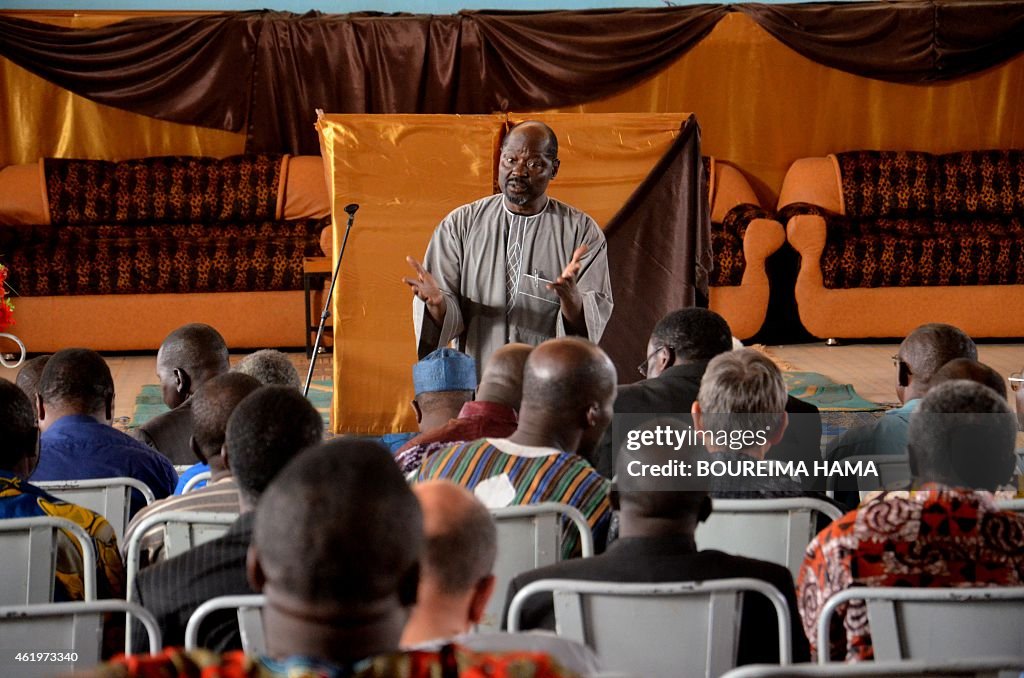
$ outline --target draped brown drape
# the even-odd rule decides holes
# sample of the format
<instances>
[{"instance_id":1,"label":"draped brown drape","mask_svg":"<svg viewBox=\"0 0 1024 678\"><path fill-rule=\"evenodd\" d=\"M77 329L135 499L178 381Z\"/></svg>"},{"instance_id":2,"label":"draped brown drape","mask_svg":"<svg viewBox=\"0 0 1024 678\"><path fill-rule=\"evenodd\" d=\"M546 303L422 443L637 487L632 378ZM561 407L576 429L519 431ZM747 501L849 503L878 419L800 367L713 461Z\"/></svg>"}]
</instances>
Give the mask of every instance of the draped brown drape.
<instances>
[{"instance_id":1,"label":"draped brown drape","mask_svg":"<svg viewBox=\"0 0 1024 678\"><path fill-rule=\"evenodd\" d=\"M165 120L234 131L247 127L249 151L318 152L312 128L313 109L358 113L470 113L557 108L598 99L629 88L671 64L705 36L730 11L742 11L780 41L812 60L863 76L905 83L944 80L986 69L1024 50L1024 0L913 0L898 3L858 2L845 3L701 5L647 9L535 12L467 12L448 16L359 14L342 15L294 14L267 11L214 15L136 19L96 29L74 30L0 16L0 55L39 76L94 101Z\"/></svg>"}]
</instances>

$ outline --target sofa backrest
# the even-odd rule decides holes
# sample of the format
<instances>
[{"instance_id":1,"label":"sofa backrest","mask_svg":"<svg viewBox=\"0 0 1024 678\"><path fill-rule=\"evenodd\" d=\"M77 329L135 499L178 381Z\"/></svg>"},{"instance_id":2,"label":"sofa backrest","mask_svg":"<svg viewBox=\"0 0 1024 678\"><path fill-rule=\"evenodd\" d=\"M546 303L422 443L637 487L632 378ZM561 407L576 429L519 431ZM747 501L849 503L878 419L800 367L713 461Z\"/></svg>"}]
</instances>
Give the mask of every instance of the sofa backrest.
<instances>
[{"instance_id":1,"label":"sofa backrest","mask_svg":"<svg viewBox=\"0 0 1024 678\"><path fill-rule=\"evenodd\" d=\"M117 162L50 158L44 160L44 175L51 224L204 223L275 220L277 214L283 155L277 154L232 155L223 159L187 156L150 157Z\"/></svg>"},{"instance_id":2,"label":"sofa backrest","mask_svg":"<svg viewBox=\"0 0 1024 678\"><path fill-rule=\"evenodd\" d=\"M1024 214L1024 150L982 150L962 152L936 156L936 214L943 216L957 214L1010 216Z\"/></svg>"}]
</instances>

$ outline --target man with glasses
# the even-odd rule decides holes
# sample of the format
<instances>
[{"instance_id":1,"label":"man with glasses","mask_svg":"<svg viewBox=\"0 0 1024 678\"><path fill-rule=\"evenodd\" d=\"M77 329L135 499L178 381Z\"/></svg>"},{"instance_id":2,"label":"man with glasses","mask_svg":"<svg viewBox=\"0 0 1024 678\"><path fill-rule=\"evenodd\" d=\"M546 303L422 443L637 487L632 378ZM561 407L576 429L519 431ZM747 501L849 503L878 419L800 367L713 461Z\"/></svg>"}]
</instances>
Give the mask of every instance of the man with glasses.
<instances>
[{"instance_id":1,"label":"man with glasses","mask_svg":"<svg viewBox=\"0 0 1024 678\"><path fill-rule=\"evenodd\" d=\"M605 237L593 219L579 210L548 196L547 187L559 170L558 139L546 124L529 120L510 129L502 145L498 173L500 193L454 209L435 230L422 265L411 257L406 258L415 275L403 279L415 293L413 312L419 358L457 339L459 349L475 357L478 372L497 348L513 341L536 345L550 338L575 335L599 342L613 307Z\"/></svg>"}]
</instances>

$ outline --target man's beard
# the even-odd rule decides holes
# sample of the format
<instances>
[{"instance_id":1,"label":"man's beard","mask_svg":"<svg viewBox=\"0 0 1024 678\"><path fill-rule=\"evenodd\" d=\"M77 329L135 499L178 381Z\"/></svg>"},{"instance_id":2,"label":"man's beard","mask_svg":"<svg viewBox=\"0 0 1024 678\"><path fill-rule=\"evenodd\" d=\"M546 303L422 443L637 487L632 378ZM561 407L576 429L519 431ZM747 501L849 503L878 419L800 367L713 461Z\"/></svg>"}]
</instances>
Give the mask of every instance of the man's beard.
<instances>
[{"instance_id":1,"label":"man's beard","mask_svg":"<svg viewBox=\"0 0 1024 678\"><path fill-rule=\"evenodd\" d=\"M503 193L506 199L512 204L519 206L527 205L534 197L531 191L531 186L527 181L518 180L510 180L506 181ZM512 185L522 189L520 192L514 192L510 189Z\"/></svg>"},{"instance_id":2,"label":"man's beard","mask_svg":"<svg viewBox=\"0 0 1024 678\"><path fill-rule=\"evenodd\" d=\"M530 202L531 196L526 193L511 193L506 191L504 194L506 199L511 203L518 206L523 206Z\"/></svg>"}]
</instances>

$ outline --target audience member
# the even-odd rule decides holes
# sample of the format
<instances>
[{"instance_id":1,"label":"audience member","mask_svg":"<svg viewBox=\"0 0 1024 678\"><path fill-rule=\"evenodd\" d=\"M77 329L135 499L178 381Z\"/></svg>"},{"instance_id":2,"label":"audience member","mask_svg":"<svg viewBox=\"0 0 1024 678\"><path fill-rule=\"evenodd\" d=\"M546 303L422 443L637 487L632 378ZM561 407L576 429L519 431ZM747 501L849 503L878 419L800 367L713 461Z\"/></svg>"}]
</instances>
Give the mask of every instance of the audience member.
<instances>
[{"instance_id":1,"label":"audience member","mask_svg":"<svg viewBox=\"0 0 1024 678\"><path fill-rule=\"evenodd\" d=\"M228 349L223 338L217 330L206 324L192 323L178 328L169 334L160 346L157 356L157 374L160 380L164 402L171 410L152 419L136 429L135 436L164 455L175 465L192 465L196 460L190 441L193 431L191 396L204 382L229 370Z\"/></svg>"},{"instance_id":2,"label":"audience member","mask_svg":"<svg viewBox=\"0 0 1024 678\"><path fill-rule=\"evenodd\" d=\"M272 349L263 349L244 357L232 370L255 378L263 385L273 385L290 386L300 390L303 388L303 383L297 369L286 354Z\"/></svg>"},{"instance_id":3,"label":"audience member","mask_svg":"<svg viewBox=\"0 0 1024 678\"><path fill-rule=\"evenodd\" d=\"M728 323L717 313L703 308L686 308L670 313L660 320L652 332L647 347L647 359L638 368L645 380L619 387L614 406L615 414L686 413L690 411L709 361L716 356L734 349L735 345ZM788 413L800 415L792 418L780 442L769 450L768 458L786 461L804 461L809 464L820 460L821 422L817 407L787 395L785 407ZM597 449L593 459L594 466L604 477L610 477L613 469L611 430L609 428Z\"/></svg>"},{"instance_id":4,"label":"audience member","mask_svg":"<svg viewBox=\"0 0 1024 678\"><path fill-rule=\"evenodd\" d=\"M118 676L189 676L202 674L206 678L273 676L358 676L362 678L414 678L422 676L469 675L554 677L574 675L559 670L548 657L534 652L484 656L448 644L438 652L398 650L403 627L416 597L423 540L423 518L415 497L388 453L374 442L340 438L305 452L279 474L259 502L247 573L254 589L266 595L263 621L267 652L265 657L246 657L239 651L216 656L204 651L187 653L171 649L156 657L118 659Z\"/></svg>"},{"instance_id":5,"label":"audience member","mask_svg":"<svg viewBox=\"0 0 1024 678\"><path fill-rule=\"evenodd\" d=\"M546 341L531 352L524 369L523 393L518 428L508 439L486 438L445 447L428 457L417 472L416 480L448 479L469 488L490 508L554 501L572 505L582 512L594 532L595 544L604 544L609 521L608 484L580 455L589 454L612 419L611 408L615 392L615 370L609 358L599 347L584 339L569 337ZM564 555L575 553L579 545L575 531L571 531L564 543Z\"/></svg>"},{"instance_id":6,"label":"audience member","mask_svg":"<svg viewBox=\"0 0 1024 678\"><path fill-rule=\"evenodd\" d=\"M177 476L170 462L152 449L112 427L114 386L109 367L99 354L88 349L72 348L56 352L47 363L40 378L37 405L41 432L39 464L31 477L34 482L123 477L130 477L145 483L157 498L167 497L173 490ZM132 492L131 512L132 516L145 506L145 501L139 492Z\"/></svg>"},{"instance_id":7,"label":"audience member","mask_svg":"<svg viewBox=\"0 0 1024 678\"><path fill-rule=\"evenodd\" d=\"M266 386L253 391L239 403L229 417L225 434L224 449L226 464L237 482L241 515L223 537L200 545L185 553L142 570L135 582L136 594L135 600L153 612L159 623L165 645L181 645L184 641L184 631L189 617L201 603L215 596L252 593L245 576L246 554L253 534L254 510L261 495L280 470L303 449L319 442L323 433L323 418L297 389L281 386ZM241 647L240 638L234 613L213 615L199 632L202 646L218 650ZM331 521L317 520L317 530ZM136 633L136 643L142 642L143 635ZM296 503L316 503L311 498ZM334 515L325 511L320 517Z\"/></svg>"},{"instance_id":8,"label":"audience member","mask_svg":"<svg viewBox=\"0 0 1024 678\"><path fill-rule=\"evenodd\" d=\"M408 473L418 468L425 457L447 444L486 437L504 438L510 435L516 430L522 395L523 367L533 347L527 344L511 343L498 349L493 353L484 369L475 399L463 405L457 417L438 427L419 434L406 443L395 457L403 472Z\"/></svg>"},{"instance_id":9,"label":"audience member","mask_svg":"<svg viewBox=\"0 0 1024 678\"><path fill-rule=\"evenodd\" d=\"M1024 431L1024 369L1023 371L1010 375L1009 380L1011 388L1015 395L1016 409L1020 430Z\"/></svg>"},{"instance_id":10,"label":"audience member","mask_svg":"<svg viewBox=\"0 0 1024 678\"><path fill-rule=\"evenodd\" d=\"M66 519L81 526L92 538L96 553L97 595L102 598L123 598L125 590L123 565L114 531L104 517L82 507L62 501L25 481L32 473L38 460L39 433L31 403L21 389L0 377L0 519L48 516ZM54 600L58 602L84 599L84 571L82 554L75 541L62 534L57 542Z\"/></svg>"},{"instance_id":11,"label":"audience member","mask_svg":"<svg viewBox=\"0 0 1024 678\"><path fill-rule=\"evenodd\" d=\"M931 381L932 388L948 381L957 380L969 380L989 387L1004 398L1008 397L1006 386L1002 376L993 368L983 363L967 358L958 358L948 362L936 371Z\"/></svg>"},{"instance_id":12,"label":"audience member","mask_svg":"<svg viewBox=\"0 0 1024 678\"><path fill-rule=\"evenodd\" d=\"M170 497L155 502L138 513L128 526L122 546L126 549L140 522L150 516L163 513L189 511L238 514L240 510L239 490L228 464L227 454L224 450L225 434L229 418L236 407L244 398L260 387L260 382L247 374L225 373L209 380L200 387L191 398L194 429L190 442L194 452L211 473L210 481L206 486L183 495ZM164 529L157 527L147 532L142 539L141 566L163 560Z\"/></svg>"},{"instance_id":13,"label":"audience member","mask_svg":"<svg viewBox=\"0 0 1024 678\"><path fill-rule=\"evenodd\" d=\"M493 572L498 546L498 534L492 518L486 507L466 489L447 481L430 481L413 486L423 514L426 543L422 555L417 600L402 635L402 646L409 649L436 650L451 642L472 650L484 652L526 650L549 653L568 669L588 675L602 670L599 660L587 646L546 633L473 633L473 626L481 621L495 585Z\"/></svg>"},{"instance_id":14,"label":"audience member","mask_svg":"<svg viewBox=\"0 0 1024 678\"><path fill-rule=\"evenodd\" d=\"M710 550L698 551L695 542L696 526L710 515L713 505L707 493L696 486L683 486L670 479L625 478L624 458L619 460L617 489L611 495L620 519L619 537L606 552L595 557L565 561L518 575L511 582L506 600L505 617L513 597L528 584L544 579L569 579L626 583L694 581L747 577L767 582L779 590L787 600L792 620L793 659L805 662L809 656L807 641L800 632L792 575L784 566ZM749 593L743 599L738 654L738 664L778 662L778 631L774 607L767 598ZM552 595L531 596L522 608L520 627L526 629L555 629L555 617ZM693 465L708 454L695 447L648 447L629 453L629 459L647 463L664 463L666 456Z\"/></svg>"},{"instance_id":15,"label":"audience member","mask_svg":"<svg viewBox=\"0 0 1024 678\"><path fill-rule=\"evenodd\" d=\"M38 391L38 385L44 368L50 357L50 354L43 354L25 361L17 375L15 383L28 397L32 405L33 411L38 419L38 413L36 409L36 398Z\"/></svg>"},{"instance_id":16,"label":"audience member","mask_svg":"<svg viewBox=\"0 0 1024 678\"><path fill-rule=\"evenodd\" d=\"M957 380L933 387L919 402L909 420L908 447L911 470L918 492L885 494L834 522L811 542L797 582L804 629L814 648L819 612L833 595L852 587L914 586L919 587L1024 586L1024 515L997 509L990 491L1007 481L1014 471L1016 426L1006 400L981 384ZM872 659L873 650L864 602L854 601L839 607L832 619L829 654L834 659Z\"/></svg>"}]
</instances>

